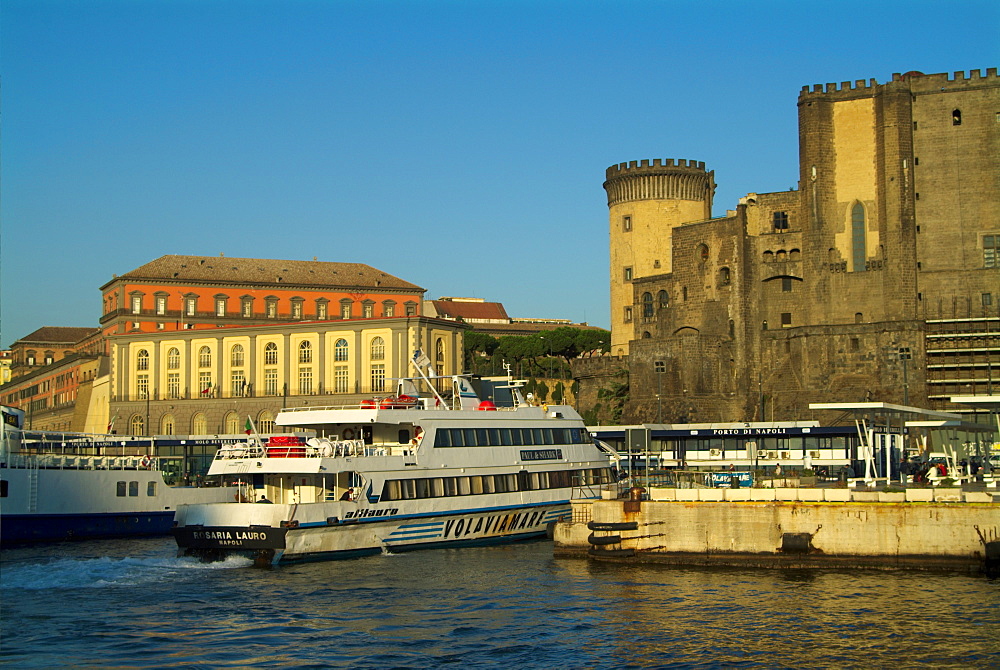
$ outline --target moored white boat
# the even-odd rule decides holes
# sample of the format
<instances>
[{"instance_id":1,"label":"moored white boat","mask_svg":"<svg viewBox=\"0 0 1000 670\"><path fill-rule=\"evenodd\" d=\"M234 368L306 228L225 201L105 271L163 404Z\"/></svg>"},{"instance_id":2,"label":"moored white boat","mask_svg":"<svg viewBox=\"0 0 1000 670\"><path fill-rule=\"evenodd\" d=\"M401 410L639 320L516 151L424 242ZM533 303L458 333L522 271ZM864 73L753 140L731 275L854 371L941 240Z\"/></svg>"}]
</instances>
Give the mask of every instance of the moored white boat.
<instances>
[{"instance_id":1,"label":"moored white boat","mask_svg":"<svg viewBox=\"0 0 1000 670\"><path fill-rule=\"evenodd\" d=\"M420 377L400 380L396 395L341 407L306 407L283 410L275 420L278 425L316 431L317 437L302 441L252 442L237 449L220 450L208 473L249 482L240 502L181 506L174 533L181 554L213 560L235 554L248 556L261 565L438 547L498 543L544 535L550 523L569 512L571 497L600 497L602 489L617 487L612 472L613 455L594 443L578 414L568 405L535 406L525 403L515 382L498 383L464 377L432 378L422 373L419 352L414 361ZM447 382L446 393L435 387Z\"/></svg>"},{"instance_id":2,"label":"moored white boat","mask_svg":"<svg viewBox=\"0 0 1000 670\"><path fill-rule=\"evenodd\" d=\"M165 481L156 458L147 453L98 454L111 436L24 431L24 411L3 405L3 428L0 440L0 541L4 546L19 543L170 534L175 512L180 503L213 502L233 498L237 489L232 487L170 487ZM116 441L129 442L128 438L115 437Z\"/></svg>"}]
</instances>

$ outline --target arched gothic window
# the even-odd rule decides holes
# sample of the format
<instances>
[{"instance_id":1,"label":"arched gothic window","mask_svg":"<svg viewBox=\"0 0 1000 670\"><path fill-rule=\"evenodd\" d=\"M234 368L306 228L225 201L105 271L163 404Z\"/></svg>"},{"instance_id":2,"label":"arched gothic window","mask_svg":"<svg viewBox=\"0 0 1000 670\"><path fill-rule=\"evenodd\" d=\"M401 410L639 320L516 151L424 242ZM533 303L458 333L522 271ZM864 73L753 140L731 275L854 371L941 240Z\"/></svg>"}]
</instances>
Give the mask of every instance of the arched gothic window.
<instances>
[{"instance_id":1,"label":"arched gothic window","mask_svg":"<svg viewBox=\"0 0 1000 670\"><path fill-rule=\"evenodd\" d=\"M313 357L312 346L310 342L306 341L302 341L299 345L299 355L298 357L299 363L311 363Z\"/></svg>"}]
</instances>

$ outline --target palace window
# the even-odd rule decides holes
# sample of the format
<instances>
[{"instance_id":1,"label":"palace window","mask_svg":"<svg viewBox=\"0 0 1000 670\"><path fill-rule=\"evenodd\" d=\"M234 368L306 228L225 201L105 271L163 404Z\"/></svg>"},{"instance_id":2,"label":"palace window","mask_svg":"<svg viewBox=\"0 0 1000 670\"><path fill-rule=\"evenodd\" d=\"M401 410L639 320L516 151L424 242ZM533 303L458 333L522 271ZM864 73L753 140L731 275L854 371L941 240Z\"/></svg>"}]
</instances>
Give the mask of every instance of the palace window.
<instances>
[{"instance_id":1,"label":"palace window","mask_svg":"<svg viewBox=\"0 0 1000 670\"><path fill-rule=\"evenodd\" d=\"M348 300L342 300L341 305L340 314L341 318L346 320L351 318L352 308L352 301Z\"/></svg>"},{"instance_id":2,"label":"palace window","mask_svg":"<svg viewBox=\"0 0 1000 670\"><path fill-rule=\"evenodd\" d=\"M253 297L242 297L241 300L241 313L244 318L253 318Z\"/></svg>"},{"instance_id":3,"label":"palace window","mask_svg":"<svg viewBox=\"0 0 1000 670\"><path fill-rule=\"evenodd\" d=\"M134 415L131 419L129 425L129 430L132 435L145 435L144 420L141 415Z\"/></svg>"},{"instance_id":4,"label":"palace window","mask_svg":"<svg viewBox=\"0 0 1000 670\"><path fill-rule=\"evenodd\" d=\"M334 393L349 393L349 382L348 367L346 366L338 365L334 367Z\"/></svg>"},{"instance_id":5,"label":"palace window","mask_svg":"<svg viewBox=\"0 0 1000 670\"><path fill-rule=\"evenodd\" d=\"M383 304L383 315L388 318L394 317L395 307L395 302L391 301L385 301Z\"/></svg>"},{"instance_id":6,"label":"palace window","mask_svg":"<svg viewBox=\"0 0 1000 670\"><path fill-rule=\"evenodd\" d=\"M349 361L349 346L346 339L340 338L334 343L334 361Z\"/></svg>"},{"instance_id":7,"label":"palace window","mask_svg":"<svg viewBox=\"0 0 1000 670\"><path fill-rule=\"evenodd\" d=\"M131 312L134 314L140 314L142 310L142 295L133 295L131 298Z\"/></svg>"},{"instance_id":8,"label":"palace window","mask_svg":"<svg viewBox=\"0 0 1000 670\"><path fill-rule=\"evenodd\" d=\"M137 399L143 400L149 397L149 374L139 374L136 378L136 391Z\"/></svg>"},{"instance_id":9,"label":"palace window","mask_svg":"<svg viewBox=\"0 0 1000 670\"><path fill-rule=\"evenodd\" d=\"M299 394L305 395L313 393L312 387L313 372L311 367L303 367L299 369Z\"/></svg>"},{"instance_id":10,"label":"palace window","mask_svg":"<svg viewBox=\"0 0 1000 670\"><path fill-rule=\"evenodd\" d=\"M230 379L230 397L240 397L246 394L246 380L242 370L233 370Z\"/></svg>"},{"instance_id":11,"label":"palace window","mask_svg":"<svg viewBox=\"0 0 1000 670\"><path fill-rule=\"evenodd\" d=\"M212 386L212 376L211 372L199 372L198 390L200 395L207 396L210 394Z\"/></svg>"},{"instance_id":12,"label":"palace window","mask_svg":"<svg viewBox=\"0 0 1000 670\"><path fill-rule=\"evenodd\" d=\"M278 361L278 346L273 342L269 342L265 345L264 352L264 365L277 365Z\"/></svg>"},{"instance_id":13,"label":"palace window","mask_svg":"<svg viewBox=\"0 0 1000 670\"><path fill-rule=\"evenodd\" d=\"M216 311L216 316L221 317L226 317L226 309L227 297L216 297L215 301Z\"/></svg>"},{"instance_id":14,"label":"palace window","mask_svg":"<svg viewBox=\"0 0 1000 670\"><path fill-rule=\"evenodd\" d=\"M155 301L155 307L157 315L166 315L167 298L164 296L156 296Z\"/></svg>"},{"instance_id":15,"label":"palace window","mask_svg":"<svg viewBox=\"0 0 1000 670\"><path fill-rule=\"evenodd\" d=\"M371 392L376 393L380 393L385 391L385 380L386 378L385 367L382 363L377 365L372 365L370 373L371 387Z\"/></svg>"},{"instance_id":16,"label":"palace window","mask_svg":"<svg viewBox=\"0 0 1000 670\"><path fill-rule=\"evenodd\" d=\"M256 429L261 433L273 433L275 429L275 420L273 414L268 411L264 411L258 416Z\"/></svg>"},{"instance_id":17,"label":"palace window","mask_svg":"<svg viewBox=\"0 0 1000 670\"><path fill-rule=\"evenodd\" d=\"M443 376L444 374L445 350L443 338L437 338L435 342L435 371L439 376Z\"/></svg>"},{"instance_id":18,"label":"palace window","mask_svg":"<svg viewBox=\"0 0 1000 670\"><path fill-rule=\"evenodd\" d=\"M316 311L318 320L326 320L328 317L328 302L324 299L319 299L316 303Z\"/></svg>"},{"instance_id":19,"label":"palace window","mask_svg":"<svg viewBox=\"0 0 1000 670\"><path fill-rule=\"evenodd\" d=\"M371 340L370 347L370 356L372 361L381 360L385 360L385 345L383 337L376 337Z\"/></svg>"},{"instance_id":20,"label":"palace window","mask_svg":"<svg viewBox=\"0 0 1000 670\"><path fill-rule=\"evenodd\" d=\"M293 319L299 319L299 320L303 318L303 298L291 298L292 316Z\"/></svg>"},{"instance_id":21,"label":"palace window","mask_svg":"<svg viewBox=\"0 0 1000 670\"><path fill-rule=\"evenodd\" d=\"M264 394L267 396L273 396L278 395L278 372L276 368L265 368L264 373Z\"/></svg>"},{"instance_id":22,"label":"palace window","mask_svg":"<svg viewBox=\"0 0 1000 670\"><path fill-rule=\"evenodd\" d=\"M185 314L188 316L195 316L196 314L197 299L193 297L189 297L185 299Z\"/></svg>"},{"instance_id":23,"label":"palace window","mask_svg":"<svg viewBox=\"0 0 1000 670\"><path fill-rule=\"evenodd\" d=\"M231 367L242 367L244 364L244 349L242 345L236 343L231 350Z\"/></svg>"},{"instance_id":24,"label":"palace window","mask_svg":"<svg viewBox=\"0 0 1000 670\"><path fill-rule=\"evenodd\" d=\"M374 303L370 302L365 302L363 305L363 318L373 318L374 314Z\"/></svg>"},{"instance_id":25,"label":"palace window","mask_svg":"<svg viewBox=\"0 0 1000 670\"><path fill-rule=\"evenodd\" d=\"M173 347L168 350L167 355L167 365L168 369L175 370L180 368L180 351L175 347Z\"/></svg>"},{"instance_id":26,"label":"palace window","mask_svg":"<svg viewBox=\"0 0 1000 670\"><path fill-rule=\"evenodd\" d=\"M168 373L167 380L167 388L168 398L173 399L179 399L181 396L180 377L179 373L173 372L175 373Z\"/></svg>"},{"instance_id":27,"label":"palace window","mask_svg":"<svg viewBox=\"0 0 1000 670\"><path fill-rule=\"evenodd\" d=\"M197 435L204 435L208 433L207 423L207 419L205 414L201 412L197 412L192 419L192 434Z\"/></svg>"},{"instance_id":28,"label":"palace window","mask_svg":"<svg viewBox=\"0 0 1000 670\"><path fill-rule=\"evenodd\" d=\"M265 300L265 313L267 318L272 319L277 318L278 312L278 299L275 297L267 297Z\"/></svg>"},{"instance_id":29,"label":"palace window","mask_svg":"<svg viewBox=\"0 0 1000 670\"><path fill-rule=\"evenodd\" d=\"M202 346L199 350L199 367L204 368L211 367L212 363L212 353L210 347L206 346Z\"/></svg>"},{"instance_id":30,"label":"palace window","mask_svg":"<svg viewBox=\"0 0 1000 670\"><path fill-rule=\"evenodd\" d=\"M298 351L298 362L304 364L311 363L313 359L313 352L311 343L307 341L303 341L299 344Z\"/></svg>"},{"instance_id":31,"label":"palace window","mask_svg":"<svg viewBox=\"0 0 1000 670\"><path fill-rule=\"evenodd\" d=\"M148 350L142 349L137 352L136 367L137 370L149 370L150 360Z\"/></svg>"}]
</instances>

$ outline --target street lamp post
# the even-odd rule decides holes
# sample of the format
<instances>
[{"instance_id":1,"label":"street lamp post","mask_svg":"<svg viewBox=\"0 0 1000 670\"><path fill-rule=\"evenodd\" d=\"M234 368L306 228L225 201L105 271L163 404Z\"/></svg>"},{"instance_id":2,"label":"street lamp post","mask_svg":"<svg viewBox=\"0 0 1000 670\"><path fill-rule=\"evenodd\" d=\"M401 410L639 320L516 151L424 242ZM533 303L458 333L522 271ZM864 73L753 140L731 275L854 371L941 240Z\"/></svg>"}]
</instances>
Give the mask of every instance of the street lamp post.
<instances>
[{"instance_id":1,"label":"street lamp post","mask_svg":"<svg viewBox=\"0 0 1000 670\"><path fill-rule=\"evenodd\" d=\"M548 344L549 354L548 367L549 375L549 379L552 379L552 360L551 362L552 354L552 344L550 339L543 336L538 336Z\"/></svg>"},{"instance_id":2,"label":"street lamp post","mask_svg":"<svg viewBox=\"0 0 1000 670\"><path fill-rule=\"evenodd\" d=\"M898 354L899 359L902 363L904 387L904 395L903 404L908 406L909 402L908 397L908 386L907 365L907 361L912 358L911 349L908 347L899 347Z\"/></svg>"}]
</instances>

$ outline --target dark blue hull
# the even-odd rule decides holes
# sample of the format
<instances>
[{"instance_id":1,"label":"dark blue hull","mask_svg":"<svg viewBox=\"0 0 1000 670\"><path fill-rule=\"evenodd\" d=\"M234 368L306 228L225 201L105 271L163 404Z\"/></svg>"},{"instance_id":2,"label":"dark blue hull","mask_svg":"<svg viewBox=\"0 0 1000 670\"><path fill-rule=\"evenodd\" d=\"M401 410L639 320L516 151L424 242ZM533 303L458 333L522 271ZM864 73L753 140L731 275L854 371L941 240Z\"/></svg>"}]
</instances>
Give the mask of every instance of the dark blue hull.
<instances>
[{"instance_id":1,"label":"dark blue hull","mask_svg":"<svg viewBox=\"0 0 1000 670\"><path fill-rule=\"evenodd\" d=\"M45 515L41 514L19 515L4 515L0 524L0 544L6 546L25 543L169 535L173 525L174 511L157 512L142 512L66 515Z\"/></svg>"}]
</instances>

